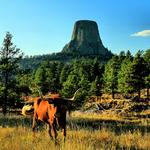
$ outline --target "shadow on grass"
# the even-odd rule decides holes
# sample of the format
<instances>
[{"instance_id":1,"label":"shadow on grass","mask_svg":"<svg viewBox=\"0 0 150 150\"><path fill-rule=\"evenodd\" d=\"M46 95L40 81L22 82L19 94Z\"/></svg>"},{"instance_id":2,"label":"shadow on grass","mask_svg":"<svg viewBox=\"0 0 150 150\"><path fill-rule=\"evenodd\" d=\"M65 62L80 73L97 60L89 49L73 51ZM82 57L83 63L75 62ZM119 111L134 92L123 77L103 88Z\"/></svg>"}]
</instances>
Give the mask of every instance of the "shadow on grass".
<instances>
[{"instance_id":1,"label":"shadow on grass","mask_svg":"<svg viewBox=\"0 0 150 150\"><path fill-rule=\"evenodd\" d=\"M105 128L113 132L115 132L115 134L119 134L118 135L124 132L128 132L130 131L132 133L136 131L138 131L142 133L142 134L146 133L150 133L150 126L146 125L142 125L138 123L128 122L124 121L112 120L106 119L108 120L98 119L87 119L73 118L75 119L70 119L68 122L69 127L72 129L76 129L76 130L84 128L85 129L97 130L100 129Z\"/></svg>"},{"instance_id":2,"label":"shadow on grass","mask_svg":"<svg viewBox=\"0 0 150 150\"><path fill-rule=\"evenodd\" d=\"M16 127L20 126L25 127L31 127L32 125L32 117L30 116L31 117L26 117L19 115L13 115L15 114L11 115L8 115L4 116L0 114L0 126L3 127Z\"/></svg>"},{"instance_id":3,"label":"shadow on grass","mask_svg":"<svg viewBox=\"0 0 150 150\"><path fill-rule=\"evenodd\" d=\"M105 128L113 132L115 132L115 134L119 134L118 135L124 132L128 132L130 131L132 133L136 131L138 131L142 133L142 134L146 133L150 133L150 126L138 124L138 123L127 122L125 121L112 120L92 119L74 118L69 118L67 121L67 125L70 129L74 129L76 130L81 129L94 130L98 130L104 128ZM0 114L0 127L16 127L20 126L24 127L31 128L32 124L32 116L25 117L20 115L8 115L4 117L4 116ZM40 130L45 129L44 127L45 123L39 123L40 127Z\"/></svg>"}]
</instances>

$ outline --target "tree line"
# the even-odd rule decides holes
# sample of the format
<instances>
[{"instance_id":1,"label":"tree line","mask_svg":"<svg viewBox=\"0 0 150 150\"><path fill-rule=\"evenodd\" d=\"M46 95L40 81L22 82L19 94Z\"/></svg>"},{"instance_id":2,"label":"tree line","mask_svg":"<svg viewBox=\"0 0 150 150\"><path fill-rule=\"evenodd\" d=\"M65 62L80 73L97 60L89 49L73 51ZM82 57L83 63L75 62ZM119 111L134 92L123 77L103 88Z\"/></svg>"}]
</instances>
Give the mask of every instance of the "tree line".
<instances>
[{"instance_id":1,"label":"tree line","mask_svg":"<svg viewBox=\"0 0 150 150\"><path fill-rule=\"evenodd\" d=\"M81 89L78 95L78 99L79 107L83 103L87 96L93 95L100 96L104 93L108 93L112 94L112 98L115 98L115 94L118 93L125 97L131 95L137 91L138 94L139 99L141 95L141 89L147 88L147 98L149 98L150 78L150 49L144 52L138 51L133 57L129 51L126 52L122 51L119 55L115 55L105 63L100 61L99 57L89 58L82 58L74 59L69 62L55 60L51 60L46 59L41 62L35 69L24 67L26 68L21 67L22 60L23 54L20 49L13 45L12 40L12 35L8 32L7 32L3 42L0 52L0 102L4 115L8 106L13 105L23 96L30 95L38 96L43 95L50 93L60 93L64 97L71 97L76 90L80 88Z\"/></svg>"}]
</instances>

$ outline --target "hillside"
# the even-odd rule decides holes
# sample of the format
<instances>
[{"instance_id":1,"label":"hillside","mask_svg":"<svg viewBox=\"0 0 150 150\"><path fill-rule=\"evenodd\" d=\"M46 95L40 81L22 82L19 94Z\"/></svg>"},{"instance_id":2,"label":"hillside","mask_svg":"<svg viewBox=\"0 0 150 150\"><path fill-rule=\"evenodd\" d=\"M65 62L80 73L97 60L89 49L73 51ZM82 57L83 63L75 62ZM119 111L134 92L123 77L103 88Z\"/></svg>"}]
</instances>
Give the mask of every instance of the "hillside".
<instances>
[{"instance_id":1,"label":"hillside","mask_svg":"<svg viewBox=\"0 0 150 150\"><path fill-rule=\"evenodd\" d=\"M43 55L31 56L27 56L22 59L20 63L22 67L22 68L27 69L32 69L30 70L36 69L38 68L40 64L44 61L55 61L66 62L64 63L70 62L75 59L84 59L82 58L89 59L93 59L97 58L99 61L103 63L108 61L112 56L113 54L112 55L108 55L107 57L107 54L104 58L104 56L96 55L78 56L74 55L74 53L67 54L62 52L60 53L56 53Z\"/></svg>"}]
</instances>

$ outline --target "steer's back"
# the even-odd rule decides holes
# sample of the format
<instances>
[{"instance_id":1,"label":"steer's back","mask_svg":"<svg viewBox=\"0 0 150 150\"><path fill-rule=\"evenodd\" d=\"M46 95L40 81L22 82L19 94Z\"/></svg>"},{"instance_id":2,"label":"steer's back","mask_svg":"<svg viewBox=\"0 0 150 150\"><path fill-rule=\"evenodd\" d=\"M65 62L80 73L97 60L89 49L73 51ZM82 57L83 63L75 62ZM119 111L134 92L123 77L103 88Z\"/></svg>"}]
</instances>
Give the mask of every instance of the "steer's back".
<instances>
[{"instance_id":1,"label":"steer's back","mask_svg":"<svg viewBox=\"0 0 150 150\"><path fill-rule=\"evenodd\" d=\"M53 120L54 116L54 115L56 112L56 106L55 108L53 104L49 104L49 102L45 100L37 99L36 101L35 99L34 106L34 111L36 112L34 112L37 117L37 119L43 121L47 122L50 120L48 119Z\"/></svg>"}]
</instances>

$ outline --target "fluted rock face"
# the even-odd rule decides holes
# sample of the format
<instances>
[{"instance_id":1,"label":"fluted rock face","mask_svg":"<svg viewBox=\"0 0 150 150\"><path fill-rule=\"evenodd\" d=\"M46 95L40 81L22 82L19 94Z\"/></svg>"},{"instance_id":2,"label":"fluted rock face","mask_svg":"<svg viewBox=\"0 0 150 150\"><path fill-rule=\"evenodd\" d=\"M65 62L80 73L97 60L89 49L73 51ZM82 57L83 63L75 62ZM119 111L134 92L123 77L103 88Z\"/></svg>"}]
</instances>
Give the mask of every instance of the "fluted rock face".
<instances>
[{"instance_id":1,"label":"fluted rock face","mask_svg":"<svg viewBox=\"0 0 150 150\"><path fill-rule=\"evenodd\" d=\"M107 55L108 51L103 45L99 35L98 27L96 22L87 20L80 20L75 23L73 32L71 40L68 44L66 44L62 51L64 53L73 53L83 55Z\"/></svg>"}]
</instances>

